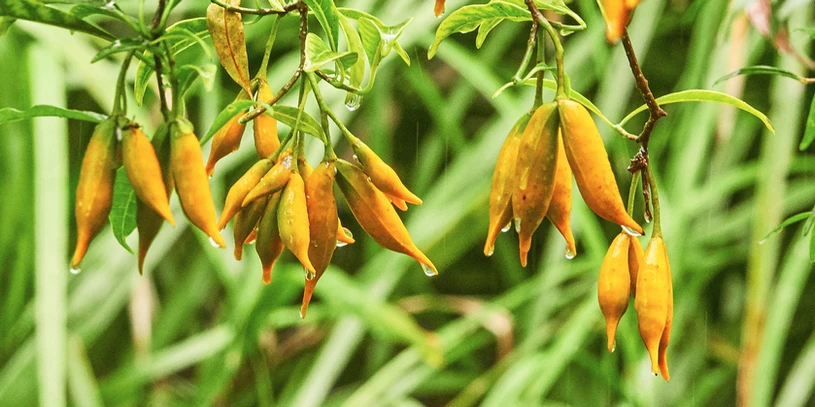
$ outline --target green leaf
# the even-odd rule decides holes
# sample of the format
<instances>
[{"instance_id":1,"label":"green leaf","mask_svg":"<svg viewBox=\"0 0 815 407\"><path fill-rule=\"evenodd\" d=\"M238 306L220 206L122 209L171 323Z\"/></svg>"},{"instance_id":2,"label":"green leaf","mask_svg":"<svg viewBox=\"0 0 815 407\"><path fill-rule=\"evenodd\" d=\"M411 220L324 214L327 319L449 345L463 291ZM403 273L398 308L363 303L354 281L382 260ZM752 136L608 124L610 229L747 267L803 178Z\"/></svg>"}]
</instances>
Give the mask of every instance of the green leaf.
<instances>
[{"instance_id":1,"label":"green leaf","mask_svg":"<svg viewBox=\"0 0 815 407\"><path fill-rule=\"evenodd\" d=\"M727 104L733 106L751 114L763 122L767 129L774 133L775 131L767 116L762 113L745 102L732 96L719 92L707 90L697 90L688 90L667 94L656 99L660 105L685 102L713 102ZM647 110L647 106L643 104L628 115L618 124L622 126L639 113Z\"/></svg>"},{"instance_id":2,"label":"green leaf","mask_svg":"<svg viewBox=\"0 0 815 407\"><path fill-rule=\"evenodd\" d=\"M31 21L63 28L73 31L77 31L82 32L106 39L113 40L112 36L103 30L85 21L70 14L55 8L50 7L40 2L32 0L0 0L0 16L10 17L18 19Z\"/></svg>"},{"instance_id":3,"label":"green leaf","mask_svg":"<svg viewBox=\"0 0 815 407\"><path fill-rule=\"evenodd\" d=\"M792 72L771 66L764 66L760 65L758 66L752 66L739 69L724 76L716 80L713 85L715 85L737 76L744 75L772 75L786 77L805 83L806 79Z\"/></svg>"},{"instance_id":4,"label":"green leaf","mask_svg":"<svg viewBox=\"0 0 815 407\"><path fill-rule=\"evenodd\" d=\"M810 258L811 262L815 263L815 230L815 226L812 227L814 228L810 230Z\"/></svg>"},{"instance_id":5,"label":"green leaf","mask_svg":"<svg viewBox=\"0 0 815 407\"><path fill-rule=\"evenodd\" d=\"M791 216L785 220L775 228L769 232L761 239L759 243L762 243L768 239L772 235L780 231L786 227L806 219L810 216L810 212L804 212Z\"/></svg>"},{"instance_id":6,"label":"green leaf","mask_svg":"<svg viewBox=\"0 0 815 407\"><path fill-rule=\"evenodd\" d=\"M304 0L304 3L309 7L309 11L314 14L320 24L326 33L331 50L336 51L338 50L339 24L338 11L333 0Z\"/></svg>"},{"instance_id":7,"label":"green leaf","mask_svg":"<svg viewBox=\"0 0 815 407\"><path fill-rule=\"evenodd\" d=\"M351 25L349 18L342 14L339 14L339 21L346 40L349 51L355 52L360 56L365 54L365 50L362 44L360 36L356 29ZM359 87L365 75L365 58L358 58L354 64L344 66L349 67L349 84L354 87Z\"/></svg>"},{"instance_id":8,"label":"green leaf","mask_svg":"<svg viewBox=\"0 0 815 407\"><path fill-rule=\"evenodd\" d=\"M70 10L70 14L80 19L84 19L87 17L94 15L101 15L120 20L122 19L122 14L118 13L116 9L107 5L109 4L100 4L100 5L80 3L73 6Z\"/></svg>"},{"instance_id":9,"label":"green leaf","mask_svg":"<svg viewBox=\"0 0 815 407\"><path fill-rule=\"evenodd\" d=\"M94 57L91 62L91 64L106 58L114 54L122 52L127 52L133 50L143 49L147 44L141 38L124 38L126 39L116 40L109 45L101 49Z\"/></svg>"},{"instance_id":10,"label":"green leaf","mask_svg":"<svg viewBox=\"0 0 815 407\"><path fill-rule=\"evenodd\" d=\"M126 238L136 229L136 196L127 176L124 167L121 167L117 170L115 179L112 203L109 218L114 236L123 248L133 254L133 251L126 242Z\"/></svg>"},{"instance_id":11,"label":"green leaf","mask_svg":"<svg viewBox=\"0 0 815 407\"><path fill-rule=\"evenodd\" d=\"M214 59L210 49L204 40L209 37L208 26L207 28L206 18L201 17L179 21L167 28L162 38L166 39L170 46L174 56L176 56L197 44L200 45L210 60ZM150 79L154 71L152 67L149 66L140 60L137 67L134 85L134 96L137 104L141 105ZM153 58L153 54L149 52L145 52L144 57L149 60Z\"/></svg>"},{"instance_id":12,"label":"green leaf","mask_svg":"<svg viewBox=\"0 0 815 407\"><path fill-rule=\"evenodd\" d=\"M478 30L476 41L476 48L479 49L481 48L489 33L500 23L505 19L493 19L479 25Z\"/></svg>"},{"instance_id":13,"label":"green leaf","mask_svg":"<svg viewBox=\"0 0 815 407\"><path fill-rule=\"evenodd\" d=\"M293 128L297 122L297 118L299 110L295 107L287 106L275 106L273 110L272 116L282 123L292 128ZM320 123L307 113L302 111L299 124L298 129L303 132L314 136L322 141L323 133Z\"/></svg>"},{"instance_id":14,"label":"green leaf","mask_svg":"<svg viewBox=\"0 0 815 407\"><path fill-rule=\"evenodd\" d=\"M423 355L426 361L431 365L438 366L444 363L440 348L432 341L429 333L420 327L410 315L400 308L386 302L374 299L365 293L361 287L339 270L329 270L321 279L322 293L330 293L320 298L340 309L347 310L359 316L371 330L373 334L377 335L386 339L397 340L415 346Z\"/></svg>"},{"instance_id":15,"label":"green leaf","mask_svg":"<svg viewBox=\"0 0 815 407\"><path fill-rule=\"evenodd\" d=\"M98 123L107 118L107 116L99 113L93 112L68 109L47 105L36 105L24 111L12 108L6 108L0 109L0 124L22 120L37 117L47 116L60 117L69 119L86 121Z\"/></svg>"},{"instance_id":16,"label":"green leaf","mask_svg":"<svg viewBox=\"0 0 815 407\"><path fill-rule=\"evenodd\" d=\"M350 66L357 62L358 56L357 52L349 51L342 53L338 53L329 49L319 36L309 32L306 41L306 62L303 69L307 72L313 72L324 65L333 61L338 61L344 66Z\"/></svg>"},{"instance_id":17,"label":"green leaf","mask_svg":"<svg viewBox=\"0 0 815 407\"><path fill-rule=\"evenodd\" d=\"M815 96L811 99L810 107L806 122L805 131L804 135L799 145L799 150L804 150L808 148L812 143L815 139Z\"/></svg>"},{"instance_id":18,"label":"green leaf","mask_svg":"<svg viewBox=\"0 0 815 407\"><path fill-rule=\"evenodd\" d=\"M234 117L239 114L245 113L250 108L258 103L251 100L239 100L231 103L221 110L211 125L208 131L200 141L201 145L205 144L215 133L225 125Z\"/></svg>"},{"instance_id":19,"label":"green leaf","mask_svg":"<svg viewBox=\"0 0 815 407\"><path fill-rule=\"evenodd\" d=\"M531 17L529 11L525 8L503 1L496 1L486 4L470 5L462 7L449 15L439 26L436 32L435 38L428 51L428 59L432 59L442 41L454 33L465 33L473 31L483 24L494 25L505 19L512 21L531 21Z\"/></svg>"},{"instance_id":20,"label":"green leaf","mask_svg":"<svg viewBox=\"0 0 815 407\"><path fill-rule=\"evenodd\" d=\"M382 41L380 32L373 20L366 18L360 18L358 21L358 26L362 44L369 62L373 70L374 60L378 58L382 56L378 54L379 50L379 46Z\"/></svg>"},{"instance_id":21,"label":"green leaf","mask_svg":"<svg viewBox=\"0 0 815 407\"><path fill-rule=\"evenodd\" d=\"M195 82L196 79L200 78L205 89L209 92L213 90L217 70L217 66L212 63L206 63L200 66L193 64L187 64L180 67L178 71L180 94L183 95L190 89Z\"/></svg>"},{"instance_id":22,"label":"green leaf","mask_svg":"<svg viewBox=\"0 0 815 407\"><path fill-rule=\"evenodd\" d=\"M0 37L1 37L6 34L12 25L16 22L15 18L4 17L0 17Z\"/></svg>"}]
</instances>

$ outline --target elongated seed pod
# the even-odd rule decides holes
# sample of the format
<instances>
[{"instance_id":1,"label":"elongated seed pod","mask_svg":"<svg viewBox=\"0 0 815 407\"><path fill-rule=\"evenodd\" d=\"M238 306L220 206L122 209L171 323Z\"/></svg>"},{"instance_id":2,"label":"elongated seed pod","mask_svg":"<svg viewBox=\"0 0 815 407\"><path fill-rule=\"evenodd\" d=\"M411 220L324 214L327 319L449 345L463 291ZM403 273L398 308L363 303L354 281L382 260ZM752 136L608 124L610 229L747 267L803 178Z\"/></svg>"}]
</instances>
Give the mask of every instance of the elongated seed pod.
<instances>
[{"instance_id":1,"label":"elongated seed pod","mask_svg":"<svg viewBox=\"0 0 815 407\"><path fill-rule=\"evenodd\" d=\"M630 242L629 249L629 271L631 282L631 292L634 297L636 294L636 284L638 276L638 271L644 259L644 252L637 238L629 235Z\"/></svg>"},{"instance_id":2,"label":"elongated seed pod","mask_svg":"<svg viewBox=\"0 0 815 407\"><path fill-rule=\"evenodd\" d=\"M316 276L316 272L308 256L310 239L310 228L306 202L304 183L299 173L291 172L290 178L282 192L278 209L278 226L281 239L285 247L293 253L304 267L309 278Z\"/></svg>"},{"instance_id":3,"label":"elongated seed pod","mask_svg":"<svg viewBox=\"0 0 815 407\"><path fill-rule=\"evenodd\" d=\"M338 215L333 189L336 167L334 161L324 161L316 167L305 183L306 199L308 212L310 239L310 243L308 251L308 257L315 269L317 275L312 279L306 279L300 314L304 318L316 284L327 268L330 262L337 245Z\"/></svg>"},{"instance_id":4,"label":"elongated seed pod","mask_svg":"<svg viewBox=\"0 0 815 407\"><path fill-rule=\"evenodd\" d=\"M251 202L261 197L269 195L282 189L288 181L291 172L292 158L289 151L283 153L278 160L260 179L256 184L245 196L242 201L241 205L245 207Z\"/></svg>"},{"instance_id":5,"label":"elongated seed pod","mask_svg":"<svg viewBox=\"0 0 815 407\"><path fill-rule=\"evenodd\" d=\"M445 1L447 0L436 0L435 2L434 9L434 13L436 17L440 17L443 12L444 14L445 6Z\"/></svg>"},{"instance_id":6,"label":"elongated seed pod","mask_svg":"<svg viewBox=\"0 0 815 407\"><path fill-rule=\"evenodd\" d=\"M406 201L392 195L385 193L385 195L393 205L402 211L407 211L408 207L407 206Z\"/></svg>"},{"instance_id":7,"label":"elongated seed pod","mask_svg":"<svg viewBox=\"0 0 815 407\"><path fill-rule=\"evenodd\" d=\"M660 260L663 265L666 272L667 286L667 315L665 327L661 335L658 354L658 361L661 373L665 381L670 381L670 375L668 365L667 352L667 348L669 345L672 327L673 313L673 300L672 279L671 270L667 254L667 250L663 242L662 249L663 254Z\"/></svg>"},{"instance_id":8,"label":"elongated seed pod","mask_svg":"<svg viewBox=\"0 0 815 407\"><path fill-rule=\"evenodd\" d=\"M221 159L227 155L237 150L240 145L241 139L245 129L245 124L241 124L239 120L242 114L238 114L213 135L209 158L206 165L206 173L209 177L213 173L215 164Z\"/></svg>"},{"instance_id":9,"label":"elongated seed pod","mask_svg":"<svg viewBox=\"0 0 815 407\"><path fill-rule=\"evenodd\" d=\"M425 274L434 275L438 273L434 265L414 244L407 230L391 204L382 192L374 186L362 169L344 160L337 160L336 165L340 175L335 179L354 216L360 225L379 245L388 249L409 255L418 261L422 266Z\"/></svg>"},{"instance_id":10,"label":"elongated seed pod","mask_svg":"<svg viewBox=\"0 0 815 407\"><path fill-rule=\"evenodd\" d=\"M521 265L525 267L527 263L527 256L531 246L532 235L539 226L548 210L554 191L557 166L558 140L558 122L557 105L554 101L540 106L531 117L522 135L518 148L518 157L516 166L514 171L516 179L513 189L511 203L517 231L519 235L519 248Z\"/></svg>"},{"instance_id":11,"label":"elongated seed pod","mask_svg":"<svg viewBox=\"0 0 815 407\"><path fill-rule=\"evenodd\" d=\"M522 116L514 125L507 136L498 155L492 179L489 201L489 227L484 249L485 256L491 256L494 251L494 244L499 233L506 224L512 221L512 208L511 199L515 181L514 169L516 165L518 149L521 137L532 115L531 112Z\"/></svg>"},{"instance_id":12,"label":"elongated seed pod","mask_svg":"<svg viewBox=\"0 0 815 407\"><path fill-rule=\"evenodd\" d=\"M254 164L244 175L235 182L228 192L226 198L223 210L218 225L218 229L223 229L232 217L240 211L244 200L251 190L256 187L263 176L271 169L273 162L267 159L262 159Z\"/></svg>"},{"instance_id":13,"label":"elongated seed pod","mask_svg":"<svg viewBox=\"0 0 815 407\"><path fill-rule=\"evenodd\" d=\"M298 171L304 182L310 177L313 172L313 169L304 156L300 155L297 159Z\"/></svg>"},{"instance_id":14,"label":"elongated seed pod","mask_svg":"<svg viewBox=\"0 0 815 407\"><path fill-rule=\"evenodd\" d=\"M131 123L131 127L123 132L122 141L122 156L126 174L138 198L174 226L175 222L170 210L167 190L159 161L153 146L136 123Z\"/></svg>"},{"instance_id":15,"label":"elongated seed pod","mask_svg":"<svg viewBox=\"0 0 815 407\"><path fill-rule=\"evenodd\" d=\"M354 139L352 143L352 147L363 170L371 179L372 183L381 191L387 195L397 198L406 202L418 205L422 204L422 200L406 188L394 170L388 165L377 155L365 143L358 139Z\"/></svg>"},{"instance_id":16,"label":"elongated seed pod","mask_svg":"<svg viewBox=\"0 0 815 407\"><path fill-rule=\"evenodd\" d=\"M566 156L583 199L592 211L602 218L628 228L642 235L643 229L627 213L624 205L602 140L595 124L588 111L578 102L565 99L557 99L558 109L561 121L562 135Z\"/></svg>"},{"instance_id":17,"label":"elongated seed pod","mask_svg":"<svg viewBox=\"0 0 815 407\"><path fill-rule=\"evenodd\" d=\"M660 372L658 361L658 350L662 336L666 326L668 310L668 295L666 263L664 261L664 243L661 237L657 236L651 238L645 252L644 260L638 271L637 290L635 301L635 308L637 315L640 335L648 351L652 364L652 371L655 375Z\"/></svg>"},{"instance_id":18,"label":"elongated seed pod","mask_svg":"<svg viewBox=\"0 0 815 407\"><path fill-rule=\"evenodd\" d=\"M219 247L225 247L225 242L217 227L215 208L211 194L207 176L203 166L201 150L198 140L194 134L192 124L185 120L180 119L171 125L171 155L170 159L172 175L184 213L194 225L209 235Z\"/></svg>"},{"instance_id":19,"label":"elongated seed pod","mask_svg":"<svg viewBox=\"0 0 815 407\"><path fill-rule=\"evenodd\" d=\"M115 137L117 118L112 117L101 122L95 127L83 159L76 191L76 201L75 214L77 225L77 244L71 262L71 267L76 269L84 256L91 241L101 230L107 221L111 206L113 186L115 175Z\"/></svg>"},{"instance_id":20,"label":"elongated seed pod","mask_svg":"<svg viewBox=\"0 0 815 407\"><path fill-rule=\"evenodd\" d=\"M253 132L256 151L259 157L266 158L270 156L276 151L280 144L277 126L277 120L268 112L257 117L253 121ZM267 103L275 96L265 80L260 80L258 90L257 101Z\"/></svg>"},{"instance_id":21,"label":"elongated seed pod","mask_svg":"<svg viewBox=\"0 0 815 407\"><path fill-rule=\"evenodd\" d=\"M598 280L598 298L601 310L605 318L606 324L607 341L608 351L613 353L615 346L615 340L617 327L621 318L628 308L630 296L630 282L628 256L630 242L626 233L620 233L612 242L606 254L602 263Z\"/></svg>"},{"instance_id":22,"label":"elongated seed pod","mask_svg":"<svg viewBox=\"0 0 815 407\"><path fill-rule=\"evenodd\" d=\"M151 245L158 233L164 221L162 217L149 206L137 198L136 221L139 239L138 256L138 269L140 274L143 274L144 261L147 253ZM165 193L168 199L173 191L174 184L169 166L170 149L167 124L162 124L155 133L152 142L161 168L161 172L165 189Z\"/></svg>"},{"instance_id":23,"label":"elongated seed pod","mask_svg":"<svg viewBox=\"0 0 815 407\"><path fill-rule=\"evenodd\" d=\"M252 235L255 230L260 218L263 214L268 201L268 199L259 199L254 201L247 206L241 209L235 217L233 224L234 256L236 260L241 260L243 252L243 245L248 242L256 240L256 235L253 239Z\"/></svg>"},{"instance_id":24,"label":"elongated seed pod","mask_svg":"<svg viewBox=\"0 0 815 407\"><path fill-rule=\"evenodd\" d=\"M626 3L631 0L603 0L603 6L607 27L606 36L609 43L615 43L622 35L629 20L632 7L628 7Z\"/></svg>"},{"instance_id":25,"label":"elongated seed pod","mask_svg":"<svg viewBox=\"0 0 815 407\"><path fill-rule=\"evenodd\" d=\"M257 227L257 239L255 245L257 253L262 265L262 281L266 284L271 283L272 269L275 261L282 252L284 245L279 234L278 221L278 210L281 193L277 192L270 197Z\"/></svg>"},{"instance_id":26,"label":"elongated seed pod","mask_svg":"<svg viewBox=\"0 0 815 407\"><path fill-rule=\"evenodd\" d=\"M566 257L573 258L576 254L576 247L570 224L570 218L572 199L572 173L567 160L561 139L559 137L558 144L558 155L554 189L552 197L546 216L558 230L561 234L566 242Z\"/></svg>"}]
</instances>

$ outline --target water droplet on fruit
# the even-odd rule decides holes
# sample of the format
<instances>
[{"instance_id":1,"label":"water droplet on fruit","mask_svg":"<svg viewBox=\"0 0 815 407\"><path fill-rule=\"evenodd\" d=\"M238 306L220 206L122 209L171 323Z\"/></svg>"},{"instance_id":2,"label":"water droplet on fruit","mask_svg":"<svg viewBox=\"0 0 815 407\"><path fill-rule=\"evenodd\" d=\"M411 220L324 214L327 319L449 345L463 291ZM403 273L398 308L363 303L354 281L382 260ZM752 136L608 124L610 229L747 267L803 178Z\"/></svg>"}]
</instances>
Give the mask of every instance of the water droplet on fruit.
<instances>
[{"instance_id":1,"label":"water droplet on fruit","mask_svg":"<svg viewBox=\"0 0 815 407\"><path fill-rule=\"evenodd\" d=\"M571 248L567 248L565 252L565 257L570 260L574 258L575 258L576 254Z\"/></svg>"},{"instance_id":2,"label":"water droplet on fruit","mask_svg":"<svg viewBox=\"0 0 815 407\"><path fill-rule=\"evenodd\" d=\"M210 237L209 240L210 245L216 248L220 248L220 245L216 242L214 238Z\"/></svg>"},{"instance_id":3,"label":"water droplet on fruit","mask_svg":"<svg viewBox=\"0 0 815 407\"><path fill-rule=\"evenodd\" d=\"M642 234L626 226L621 226L622 230L628 234L635 237L640 236L642 236Z\"/></svg>"},{"instance_id":4,"label":"water droplet on fruit","mask_svg":"<svg viewBox=\"0 0 815 407\"><path fill-rule=\"evenodd\" d=\"M348 94L350 95L346 98L346 102L345 104L346 108L350 111L354 111L358 109L360 107L362 99L362 96L358 94Z\"/></svg>"},{"instance_id":5,"label":"water droplet on fruit","mask_svg":"<svg viewBox=\"0 0 815 407\"><path fill-rule=\"evenodd\" d=\"M426 264L422 263L421 264L422 268L425 275L430 277L438 275L437 274L437 272L430 266Z\"/></svg>"},{"instance_id":6,"label":"water droplet on fruit","mask_svg":"<svg viewBox=\"0 0 815 407\"><path fill-rule=\"evenodd\" d=\"M81 268L77 267L71 267L69 270L70 273L74 275L76 275L80 273L81 272Z\"/></svg>"}]
</instances>

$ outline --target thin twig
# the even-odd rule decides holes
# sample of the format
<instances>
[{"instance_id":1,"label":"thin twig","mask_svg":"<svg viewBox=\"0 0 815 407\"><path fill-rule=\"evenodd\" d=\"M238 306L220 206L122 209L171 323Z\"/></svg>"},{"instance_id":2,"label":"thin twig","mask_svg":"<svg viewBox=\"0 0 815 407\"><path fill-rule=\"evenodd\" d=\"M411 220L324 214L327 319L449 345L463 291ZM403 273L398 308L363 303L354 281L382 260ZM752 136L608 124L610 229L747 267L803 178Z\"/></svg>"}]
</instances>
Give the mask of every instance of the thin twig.
<instances>
[{"instance_id":1,"label":"thin twig","mask_svg":"<svg viewBox=\"0 0 815 407\"><path fill-rule=\"evenodd\" d=\"M303 3L296 2L300 17L299 37L300 45L300 61L298 66L293 75L285 85L280 89L276 95L265 103L272 106L284 96L295 84L302 74L306 61L306 40L308 33L308 6ZM262 106L249 112L239 119L239 123L246 123L251 120L266 112L266 108Z\"/></svg>"},{"instance_id":2,"label":"thin twig","mask_svg":"<svg viewBox=\"0 0 815 407\"><path fill-rule=\"evenodd\" d=\"M237 6L233 6L225 3L219 0L211 0L211 2L223 8L228 11L243 14L248 14L264 16L267 15L277 15L282 16L287 14L292 11L300 8L302 2L298 1L285 5L283 9L281 10L269 8L248 8Z\"/></svg>"},{"instance_id":3,"label":"thin twig","mask_svg":"<svg viewBox=\"0 0 815 407\"><path fill-rule=\"evenodd\" d=\"M159 54L155 52L154 57L154 62L161 109L165 121L170 121L170 110L167 101L162 75L162 63ZM153 34L153 39L158 39L161 35L161 33L156 31L159 27L166 5L166 0L159 0L156 12L153 19L150 32Z\"/></svg>"},{"instance_id":4,"label":"thin twig","mask_svg":"<svg viewBox=\"0 0 815 407\"><path fill-rule=\"evenodd\" d=\"M641 69L636 56L627 30L623 31L622 41L631 71L634 76L636 84L649 110L649 118L644 127L642 133L638 136L637 141L641 146L647 161L648 143L657 120L668 115L662 108L661 108L650 90L648 82ZM637 171L642 168L636 168Z\"/></svg>"}]
</instances>

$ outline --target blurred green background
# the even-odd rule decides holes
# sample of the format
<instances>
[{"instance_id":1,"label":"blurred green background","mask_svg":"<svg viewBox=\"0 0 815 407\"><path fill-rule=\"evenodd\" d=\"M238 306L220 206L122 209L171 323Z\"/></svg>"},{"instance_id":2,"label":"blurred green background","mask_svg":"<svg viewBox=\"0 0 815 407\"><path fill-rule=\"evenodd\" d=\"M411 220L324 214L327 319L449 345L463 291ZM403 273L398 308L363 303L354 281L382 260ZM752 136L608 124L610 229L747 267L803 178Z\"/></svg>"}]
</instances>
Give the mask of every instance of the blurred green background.
<instances>
[{"instance_id":1,"label":"blurred green background","mask_svg":"<svg viewBox=\"0 0 815 407\"><path fill-rule=\"evenodd\" d=\"M490 259L481 254L487 223L487 196L496 154L511 125L533 102L532 88L511 88L494 100L489 97L515 73L526 43L528 24L502 23L477 51L472 33L445 40L433 61L425 57L439 19L432 16L432 2L357 0L336 3L370 12L389 25L414 17L400 41L413 60L410 68L391 55L357 111L344 109L344 93L326 88L323 93L348 126L388 162L426 203L401 215L417 244L437 264L441 275L429 279L411 258L383 250L361 231L341 199L340 216L358 242L337 250L332 266L318 285L306 320L298 318L303 272L289 253L276 264L272 285L261 284L260 265L250 246L242 263L209 245L206 237L183 219L175 229L165 226L149 253L144 277L136 272L136 258L121 247L107 230L95 239L78 275L68 273L68 254L74 243L73 196L82 156L92 129L91 124L48 118L4 124L0 135L0 405L167 405L394 406L635 405L640 406L813 405L815 385L815 281L800 223L760 243L762 238L785 218L815 205L815 149L797 151L814 88L787 78L768 76L738 77L713 86L716 79L743 66L764 64L807 75L802 59L780 50L752 24L765 18L754 1L644 0L630 24L631 36L655 96L696 87L728 92L767 113L777 130L773 135L754 117L721 104L691 103L666 106L669 116L658 123L650 145L663 207L663 228L672 266L675 301L670 384L652 376L631 308L621 321L616 353L606 353L603 319L596 300L596 278L606 247L619 229L593 215L575 193L572 221L578 243L578 258L565 260L563 240L547 222L536 234L528 268L519 267L516 234L502 234ZM24 108L43 103L104 112L110 111L118 66L115 60L89 62L104 43L85 35L18 21L0 39L0 107ZM575 0L569 4L588 22L589 30L566 37L566 67L574 89L588 96L613 121L641 104L621 47L605 44L603 21L593 0ZM189 102L191 119L201 133L239 90L220 69L214 92L197 86ZM813 55L810 36L799 29L813 26L814 3L807 1L774 2L773 20L788 21L791 47L802 55ZM297 18L283 19L268 77L273 90L284 84L297 64ZM250 136L242 148L220 163L210 184L219 210L228 187L256 160ZM622 192L631 180L625 169L637 146L599 123ZM257 69L271 21L246 17L250 62ZM142 108L130 110L150 132L161 120L153 90ZM202 16L207 2L183 1L172 19ZM338 155L350 157L350 148L334 133ZM644 113L626 127L636 133L646 118ZM315 164L321 147L313 141L308 155ZM450 0L448 13L466 2ZM126 11L136 13L136 5L122 3ZM177 216L181 211L175 196L171 203Z\"/></svg>"}]
</instances>

